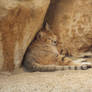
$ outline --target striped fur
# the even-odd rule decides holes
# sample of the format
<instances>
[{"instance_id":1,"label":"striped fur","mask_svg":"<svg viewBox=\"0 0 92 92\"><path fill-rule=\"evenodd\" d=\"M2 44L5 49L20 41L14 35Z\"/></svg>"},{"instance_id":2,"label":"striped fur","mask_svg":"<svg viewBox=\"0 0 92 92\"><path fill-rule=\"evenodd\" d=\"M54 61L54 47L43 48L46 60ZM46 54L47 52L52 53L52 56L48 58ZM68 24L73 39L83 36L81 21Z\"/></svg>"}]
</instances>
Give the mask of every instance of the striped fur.
<instances>
[{"instance_id":1,"label":"striped fur","mask_svg":"<svg viewBox=\"0 0 92 92\"><path fill-rule=\"evenodd\" d=\"M57 39L55 34L49 30L45 30L47 29L43 30L42 28L42 31L38 33L36 38L33 42L28 48L24 57L24 61L23 64L26 69L30 71L50 71L65 70L84 70L92 67L92 64L88 62L87 63L84 59L80 59L75 62L76 61L73 61L69 58L59 54L59 53L56 47ZM83 61L85 62L82 62Z\"/></svg>"},{"instance_id":2,"label":"striped fur","mask_svg":"<svg viewBox=\"0 0 92 92\"><path fill-rule=\"evenodd\" d=\"M39 71L42 72L49 72L56 71L69 70L87 70L88 68L92 68L92 65L87 65L85 64L81 66L63 66L49 65L42 65L35 63L33 64L31 64L33 65L29 67L25 65L26 69L30 71L31 72Z\"/></svg>"}]
</instances>

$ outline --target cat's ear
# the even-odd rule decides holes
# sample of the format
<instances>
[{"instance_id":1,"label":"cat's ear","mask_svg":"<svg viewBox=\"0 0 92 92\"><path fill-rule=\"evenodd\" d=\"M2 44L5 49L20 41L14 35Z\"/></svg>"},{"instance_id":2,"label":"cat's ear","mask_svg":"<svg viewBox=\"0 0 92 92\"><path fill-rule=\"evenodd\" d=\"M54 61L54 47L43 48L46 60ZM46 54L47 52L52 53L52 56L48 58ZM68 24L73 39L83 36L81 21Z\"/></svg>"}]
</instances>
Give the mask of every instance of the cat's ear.
<instances>
[{"instance_id":1,"label":"cat's ear","mask_svg":"<svg viewBox=\"0 0 92 92\"><path fill-rule=\"evenodd\" d=\"M49 24L46 22L45 28L47 31L51 31Z\"/></svg>"},{"instance_id":2,"label":"cat's ear","mask_svg":"<svg viewBox=\"0 0 92 92\"><path fill-rule=\"evenodd\" d=\"M45 35L45 33L43 32L39 32L37 35L37 39L42 39Z\"/></svg>"}]
</instances>

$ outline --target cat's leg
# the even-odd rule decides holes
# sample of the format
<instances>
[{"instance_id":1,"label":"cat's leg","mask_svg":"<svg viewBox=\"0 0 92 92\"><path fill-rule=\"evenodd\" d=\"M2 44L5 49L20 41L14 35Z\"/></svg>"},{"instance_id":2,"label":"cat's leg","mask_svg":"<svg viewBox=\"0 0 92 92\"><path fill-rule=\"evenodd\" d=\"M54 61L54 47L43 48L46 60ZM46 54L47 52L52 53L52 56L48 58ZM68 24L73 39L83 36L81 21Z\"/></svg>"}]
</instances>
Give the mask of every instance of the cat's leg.
<instances>
[{"instance_id":1,"label":"cat's leg","mask_svg":"<svg viewBox=\"0 0 92 92\"><path fill-rule=\"evenodd\" d=\"M73 60L68 57L61 55L59 56L58 57L57 62L60 62L58 63L59 65L68 66L84 66L84 68L91 68L92 67L92 63L91 62L87 62L87 60L85 59L80 58L80 59ZM60 61L60 60L61 60L62 61Z\"/></svg>"}]
</instances>

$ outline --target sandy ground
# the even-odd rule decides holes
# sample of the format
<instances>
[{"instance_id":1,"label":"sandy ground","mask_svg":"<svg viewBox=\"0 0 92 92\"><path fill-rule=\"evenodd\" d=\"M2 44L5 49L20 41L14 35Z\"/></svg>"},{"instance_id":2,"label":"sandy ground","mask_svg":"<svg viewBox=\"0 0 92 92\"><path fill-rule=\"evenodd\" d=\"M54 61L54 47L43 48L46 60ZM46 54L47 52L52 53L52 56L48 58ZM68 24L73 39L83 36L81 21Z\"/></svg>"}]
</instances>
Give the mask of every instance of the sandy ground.
<instances>
[{"instance_id":1,"label":"sandy ground","mask_svg":"<svg viewBox=\"0 0 92 92\"><path fill-rule=\"evenodd\" d=\"M71 71L69 70L53 72L37 72L33 73L23 72L12 75L0 75L0 92L92 92L92 69L88 69L90 70L71 70Z\"/></svg>"},{"instance_id":2,"label":"sandy ground","mask_svg":"<svg viewBox=\"0 0 92 92\"><path fill-rule=\"evenodd\" d=\"M53 72L34 72L32 73L24 71L22 67L21 69L16 70L13 74L14 75L8 74L10 73L4 74L0 74L0 92L92 92L92 68L87 70L69 70ZM91 61L91 59L88 60Z\"/></svg>"}]
</instances>

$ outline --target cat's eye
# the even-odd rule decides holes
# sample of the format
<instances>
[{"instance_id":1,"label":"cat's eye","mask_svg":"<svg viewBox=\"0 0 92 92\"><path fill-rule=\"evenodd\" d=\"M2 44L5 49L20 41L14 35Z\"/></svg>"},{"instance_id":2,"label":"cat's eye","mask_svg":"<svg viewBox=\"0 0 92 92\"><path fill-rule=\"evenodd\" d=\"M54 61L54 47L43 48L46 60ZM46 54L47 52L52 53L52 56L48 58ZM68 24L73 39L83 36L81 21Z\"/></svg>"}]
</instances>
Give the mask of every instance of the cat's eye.
<instances>
[{"instance_id":1,"label":"cat's eye","mask_svg":"<svg viewBox=\"0 0 92 92\"><path fill-rule=\"evenodd\" d=\"M52 41L56 44L58 42L56 41Z\"/></svg>"},{"instance_id":2,"label":"cat's eye","mask_svg":"<svg viewBox=\"0 0 92 92\"><path fill-rule=\"evenodd\" d=\"M55 45L57 45L57 41L55 40L51 42L53 42L53 45L57 46Z\"/></svg>"}]
</instances>

